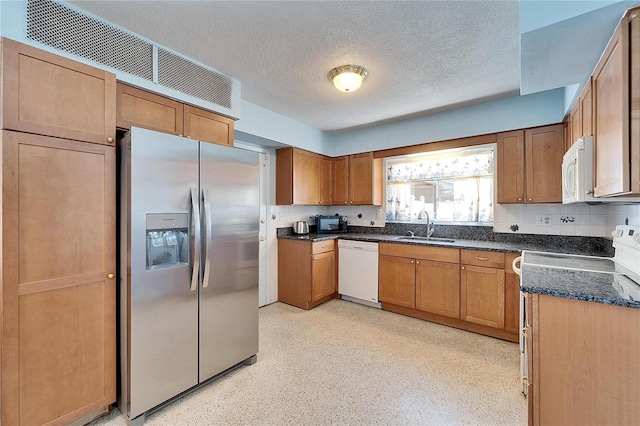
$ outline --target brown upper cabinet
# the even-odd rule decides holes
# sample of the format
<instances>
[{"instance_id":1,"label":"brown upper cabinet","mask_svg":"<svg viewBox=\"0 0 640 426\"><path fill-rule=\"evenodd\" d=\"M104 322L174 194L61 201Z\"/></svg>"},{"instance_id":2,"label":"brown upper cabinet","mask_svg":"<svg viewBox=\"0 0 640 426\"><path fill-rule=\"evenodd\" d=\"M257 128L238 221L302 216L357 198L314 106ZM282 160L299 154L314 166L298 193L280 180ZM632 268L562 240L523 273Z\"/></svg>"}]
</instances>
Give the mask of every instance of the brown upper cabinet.
<instances>
[{"instance_id":1,"label":"brown upper cabinet","mask_svg":"<svg viewBox=\"0 0 640 426\"><path fill-rule=\"evenodd\" d=\"M116 82L114 74L8 39L2 38L2 100L1 127L4 129L115 146L116 116Z\"/></svg>"},{"instance_id":2,"label":"brown upper cabinet","mask_svg":"<svg viewBox=\"0 0 640 426\"><path fill-rule=\"evenodd\" d=\"M640 43L640 24L637 16L638 8L627 12L616 29L594 71L592 79L595 157L594 196L610 196L636 194L640 194L640 79L640 53L637 48L630 48L631 45L636 46Z\"/></svg>"},{"instance_id":3,"label":"brown upper cabinet","mask_svg":"<svg viewBox=\"0 0 640 426\"><path fill-rule=\"evenodd\" d=\"M498 134L497 145L497 186L498 190L497 203L562 203L561 172L562 159L565 149L563 124L554 125Z\"/></svg>"},{"instance_id":4,"label":"brown upper cabinet","mask_svg":"<svg viewBox=\"0 0 640 426\"><path fill-rule=\"evenodd\" d=\"M143 90L130 86L121 83L117 83L117 110L116 123L117 127L124 130L128 130L133 126L176 135L182 135L183 129L183 115L184 105L177 101Z\"/></svg>"},{"instance_id":5,"label":"brown upper cabinet","mask_svg":"<svg viewBox=\"0 0 640 426\"><path fill-rule=\"evenodd\" d=\"M276 204L281 205L297 204L302 205L382 205L382 159L374 159L372 152L332 158L295 148L284 148L276 150Z\"/></svg>"},{"instance_id":6,"label":"brown upper cabinet","mask_svg":"<svg viewBox=\"0 0 640 426\"><path fill-rule=\"evenodd\" d=\"M333 191L333 203L336 205L348 205L350 200L349 199L349 156L342 156L340 157L336 157L332 159L333 165L333 177L332 181Z\"/></svg>"},{"instance_id":7,"label":"brown upper cabinet","mask_svg":"<svg viewBox=\"0 0 640 426\"><path fill-rule=\"evenodd\" d=\"M319 178L320 192L320 199L319 197L320 204L327 205L331 205L333 200L333 190L332 186L333 172L333 162L331 157L320 156L320 174Z\"/></svg>"},{"instance_id":8,"label":"brown upper cabinet","mask_svg":"<svg viewBox=\"0 0 640 426\"><path fill-rule=\"evenodd\" d=\"M188 105L184 105L184 136L206 142L229 146L233 146L234 136L234 120L219 115L209 111Z\"/></svg>"},{"instance_id":9,"label":"brown upper cabinet","mask_svg":"<svg viewBox=\"0 0 640 426\"><path fill-rule=\"evenodd\" d=\"M333 178L333 205L382 205L383 180L382 159L375 159L372 152L371 152L333 158L333 165L334 169Z\"/></svg>"},{"instance_id":10,"label":"brown upper cabinet","mask_svg":"<svg viewBox=\"0 0 640 426\"><path fill-rule=\"evenodd\" d=\"M565 150L568 150L576 140L582 137L593 135L593 119L592 96L592 79L589 78L569 116L567 132L566 137Z\"/></svg>"},{"instance_id":11,"label":"brown upper cabinet","mask_svg":"<svg viewBox=\"0 0 640 426\"><path fill-rule=\"evenodd\" d=\"M330 178L330 170L326 170L326 163L322 155L294 148L284 148L276 150L276 205L289 205L293 204L304 205L320 205L325 201L327 189L331 187L330 183L321 183L326 179Z\"/></svg>"},{"instance_id":12,"label":"brown upper cabinet","mask_svg":"<svg viewBox=\"0 0 640 426\"><path fill-rule=\"evenodd\" d=\"M524 203L524 131L519 130L505 133L498 133L497 138L496 162L497 164L497 203Z\"/></svg>"},{"instance_id":13,"label":"brown upper cabinet","mask_svg":"<svg viewBox=\"0 0 640 426\"><path fill-rule=\"evenodd\" d=\"M574 139L581 137L589 136L593 135L593 111L592 88L592 82L591 77L587 82L579 98L579 104L581 112L581 134Z\"/></svg>"},{"instance_id":14,"label":"brown upper cabinet","mask_svg":"<svg viewBox=\"0 0 640 426\"><path fill-rule=\"evenodd\" d=\"M154 130L227 146L233 146L234 130L234 121L228 118L206 110L185 104L163 96L123 84L117 83L117 115L116 124L119 129L127 130L133 126Z\"/></svg>"}]
</instances>

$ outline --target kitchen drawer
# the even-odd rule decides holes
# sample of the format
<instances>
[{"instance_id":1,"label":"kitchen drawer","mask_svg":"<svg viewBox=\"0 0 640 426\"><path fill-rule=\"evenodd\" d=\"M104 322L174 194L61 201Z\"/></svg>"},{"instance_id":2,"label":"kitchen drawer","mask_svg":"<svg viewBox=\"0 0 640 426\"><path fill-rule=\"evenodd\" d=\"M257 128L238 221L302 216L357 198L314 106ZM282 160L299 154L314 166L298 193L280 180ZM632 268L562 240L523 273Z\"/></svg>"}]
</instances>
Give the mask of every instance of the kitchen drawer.
<instances>
[{"instance_id":1,"label":"kitchen drawer","mask_svg":"<svg viewBox=\"0 0 640 426\"><path fill-rule=\"evenodd\" d=\"M459 257L460 250L458 249L427 246L428 245L421 246L406 244L401 244L381 243L379 246L379 254L384 255L420 259L452 263L459 263L460 255Z\"/></svg>"},{"instance_id":2,"label":"kitchen drawer","mask_svg":"<svg viewBox=\"0 0 640 426\"><path fill-rule=\"evenodd\" d=\"M312 254L317 254L332 251L336 250L335 249L335 240L325 240L327 241L322 241L314 242L312 245Z\"/></svg>"},{"instance_id":3,"label":"kitchen drawer","mask_svg":"<svg viewBox=\"0 0 640 426\"><path fill-rule=\"evenodd\" d=\"M463 249L461 252L461 264L468 265L474 265L484 267L504 269L505 265L505 254L501 252L494 252L478 250L469 250Z\"/></svg>"}]
</instances>

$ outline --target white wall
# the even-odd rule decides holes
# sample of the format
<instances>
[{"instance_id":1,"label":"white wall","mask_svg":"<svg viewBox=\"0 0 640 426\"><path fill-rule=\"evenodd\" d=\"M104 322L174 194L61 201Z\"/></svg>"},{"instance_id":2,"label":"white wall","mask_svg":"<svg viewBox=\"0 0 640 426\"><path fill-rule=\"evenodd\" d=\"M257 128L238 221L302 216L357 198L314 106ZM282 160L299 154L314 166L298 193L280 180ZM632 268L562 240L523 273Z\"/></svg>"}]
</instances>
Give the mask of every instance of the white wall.
<instances>
[{"instance_id":1,"label":"white wall","mask_svg":"<svg viewBox=\"0 0 640 426\"><path fill-rule=\"evenodd\" d=\"M640 203L635 205L631 205L609 206L605 207L604 212L603 212L606 218L606 236L611 238L611 232L615 229L616 225L620 225L625 224L625 220L628 220L628 225L640 226Z\"/></svg>"},{"instance_id":2,"label":"white wall","mask_svg":"<svg viewBox=\"0 0 640 426\"><path fill-rule=\"evenodd\" d=\"M607 222L605 215L605 208L601 205L589 205L582 203L568 205L556 204L496 204L494 208L494 232L528 234L563 235L571 236L576 235L600 237L606 236ZM543 220L549 218L550 226L537 224L537 220L540 216ZM515 224L520 228L515 232L509 228Z\"/></svg>"},{"instance_id":3,"label":"white wall","mask_svg":"<svg viewBox=\"0 0 640 426\"><path fill-rule=\"evenodd\" d=\"M577 235L609 238L616 225L624 224L626 218L631 225L640 226L640 204L630 205L610 205L606 204L594 205L589 205L581 203L567 205L553 204L496 204L494 214L495 218L494 225L494 232L511 233L557 235ZM539 216L549 217L552 226L543 226L536 224ZM508 227L516 223L519 228L515 233Z\"/></svg>"}]
</instances>

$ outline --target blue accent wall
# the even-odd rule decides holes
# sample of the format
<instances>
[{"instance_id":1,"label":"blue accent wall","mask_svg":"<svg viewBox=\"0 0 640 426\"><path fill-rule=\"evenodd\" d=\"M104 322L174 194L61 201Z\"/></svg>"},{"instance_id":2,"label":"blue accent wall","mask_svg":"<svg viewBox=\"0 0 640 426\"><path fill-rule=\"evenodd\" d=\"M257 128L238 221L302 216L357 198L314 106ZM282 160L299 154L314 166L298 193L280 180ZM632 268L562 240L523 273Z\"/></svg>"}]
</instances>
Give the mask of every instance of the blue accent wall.
<instances>
[{"instance_id":1,"label":"blue accent wall","mask_svg":"<svg viewBox=\"0 0 640 426\"><path fill-rule=\"evenodd\" d=\"M399 147L511 130L558 123L562 121L564 113L564 89L555 89L550 91L500 100L438 113L421 117L333 135L333 156L337 156L367 151Z\"/></svg>"}]
</instances>

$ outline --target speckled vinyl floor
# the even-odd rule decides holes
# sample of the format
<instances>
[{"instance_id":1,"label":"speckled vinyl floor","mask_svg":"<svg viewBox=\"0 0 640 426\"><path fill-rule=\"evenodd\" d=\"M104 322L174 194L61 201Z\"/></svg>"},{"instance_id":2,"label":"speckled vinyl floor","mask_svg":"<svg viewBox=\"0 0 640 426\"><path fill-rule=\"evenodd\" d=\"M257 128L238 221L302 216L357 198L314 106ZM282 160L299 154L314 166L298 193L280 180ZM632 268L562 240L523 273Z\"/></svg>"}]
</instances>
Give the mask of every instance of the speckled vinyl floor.
<instances>
[{"instance_id":1,"label":"speckled vinyl floor","mask_svg":"<svg viewBox=\"0 0 640 426\"><path fill-rule=\"evenodd\" d=\"M341 300L333 300L307 312L278 302L260 309L260 348L256 365L242 367L148 416L145 425L489 425L526 425L526 401L519 391L518 345ZM123 416L115 409L111 414L92 423L96 425L126 425Z\"/></svg>"}]
</instances>

